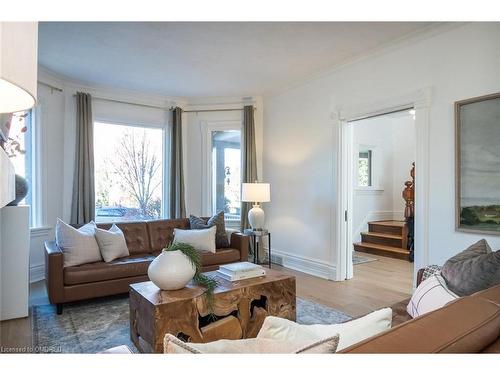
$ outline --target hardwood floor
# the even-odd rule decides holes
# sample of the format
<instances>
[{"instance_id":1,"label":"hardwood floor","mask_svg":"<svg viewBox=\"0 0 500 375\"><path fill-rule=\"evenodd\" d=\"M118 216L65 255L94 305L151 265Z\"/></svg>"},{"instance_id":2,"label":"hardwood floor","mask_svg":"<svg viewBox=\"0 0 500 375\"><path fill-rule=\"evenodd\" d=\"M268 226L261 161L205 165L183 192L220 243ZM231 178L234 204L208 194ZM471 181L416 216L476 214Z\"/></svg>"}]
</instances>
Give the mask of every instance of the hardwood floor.
<instances>
[{"instance_id":1,"label":"hardwood floor","mask_svg":"<svg viewBox=\"0 0 500 375\"><path fill-rule=\"evenodd\" d=\"M413 263L402 260L359 253L359 255L372 257L378 260L354 266L354 278L343 282L330 281L275 265L273 267L296 277L297 296L305 299L309 299L344 312L354 317L362 316L377 309L391 305L409 297L412 291ZM0 353L6 353L11 348L29 348L32 344L31 318L23 318L0 322ZM44 281L31 284L30 291L30 305L43 304L48 304Z\"/></svg>"},{"instance_id":2,"label":"hardwood floor","mask_svg":"<svg viewBox=\"0 0 500 375\"><path fill-rule=\"evenodd\" d=\"M411 296L413 284L413 263L403 260L380 256L375 256L370 254L358 253L360 256L376 257L377 261L354 265L354 278L341 282L336 282L318 278L310 275L276 266L273 267L296 276L297 296L302 298L309 299L342 311L354 317L362 316L370 312L406 299Z\"/></svg>"},{"instance_id":3,"label":"hardwood floor","mask_svg":"<svg viewBox=\"0 0 500 375\"><path fill-rule=\"evenodd\" d=\"M0 322L0 353L8 353L10 348L31 349L32 343L32 332L31 317L26 318L14 319ZM40 281L30 285L30 306L34 305L49 304L44 281Z\"/></svg>"}]
</instances>

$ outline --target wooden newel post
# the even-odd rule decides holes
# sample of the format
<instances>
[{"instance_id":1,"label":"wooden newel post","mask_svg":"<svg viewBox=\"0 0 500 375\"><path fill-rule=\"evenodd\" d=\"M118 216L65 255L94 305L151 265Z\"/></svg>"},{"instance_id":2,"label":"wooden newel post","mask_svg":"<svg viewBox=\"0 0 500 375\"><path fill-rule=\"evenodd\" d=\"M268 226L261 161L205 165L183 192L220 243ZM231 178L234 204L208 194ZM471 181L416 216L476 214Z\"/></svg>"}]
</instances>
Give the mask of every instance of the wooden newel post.
<instances>
[{"instance_id":1,"label":"wooden newel post","mask_svg":"<svg viewBox=\"0 0 500 375\"><path fill-rule=\"evenodd\" d=\"M414 198L415 176L415 164L413 161L412 166L410 173L411 180L405 182L405 187L402 193L402 196L405 201L405 207L404 214L406 225L407 239L406 244L406 248L410 251L409 258L410 262L414 260Z\"/></svg>"}]
</instances>

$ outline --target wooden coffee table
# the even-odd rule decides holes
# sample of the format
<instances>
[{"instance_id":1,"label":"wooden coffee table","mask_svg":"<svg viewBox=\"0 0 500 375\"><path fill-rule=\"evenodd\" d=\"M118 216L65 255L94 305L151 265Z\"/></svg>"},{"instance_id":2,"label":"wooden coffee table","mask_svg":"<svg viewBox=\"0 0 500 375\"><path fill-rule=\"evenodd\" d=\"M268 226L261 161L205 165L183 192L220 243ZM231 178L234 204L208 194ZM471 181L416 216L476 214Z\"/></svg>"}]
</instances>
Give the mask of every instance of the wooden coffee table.
<instances>
[{"instance_id":1,"label":"wooden coffee table","mask_svg":"<svg viewBox=\"0 0 500 375\"><path fill-rule=\"evenodd\" d=\"M192 342L208 342L220 339L235 339L256 337L266 316L271 315L296 321L296 286L294 277L275 270L266 269L266 276L234 282L228 281L216 276L216 272L208 272L207 275L217 278L219 284L214 294L214 313L217 317L216 321L211 320L203 292L205 288L190 283L183 289L175 291L162 291L150 281L130 285L130 334L133 342L141 352L150 352L163 353L163 337L168 333Z\"/></svg>"}]
</instances>

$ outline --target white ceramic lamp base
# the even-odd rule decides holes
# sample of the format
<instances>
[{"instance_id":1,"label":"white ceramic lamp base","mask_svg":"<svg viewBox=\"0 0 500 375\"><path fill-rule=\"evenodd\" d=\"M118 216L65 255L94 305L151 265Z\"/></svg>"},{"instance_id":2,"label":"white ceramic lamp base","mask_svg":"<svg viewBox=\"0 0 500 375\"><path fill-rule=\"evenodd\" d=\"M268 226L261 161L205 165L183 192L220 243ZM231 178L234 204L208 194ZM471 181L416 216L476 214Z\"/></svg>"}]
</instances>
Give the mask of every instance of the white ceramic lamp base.
<instances>
[{"instance_id":1,"label":"white ceramic lamp base","mask_svg":"<svg viewBox=\"0 0 500 375\"><path fill-rule=\"evenodd\" d=\"M265 214L263 210L260 206L259 204L255 204L252 209L248 212L248 217L249 223L252 229L260 229L264 228L265 218Z\"/></svg>"}]
</instances>

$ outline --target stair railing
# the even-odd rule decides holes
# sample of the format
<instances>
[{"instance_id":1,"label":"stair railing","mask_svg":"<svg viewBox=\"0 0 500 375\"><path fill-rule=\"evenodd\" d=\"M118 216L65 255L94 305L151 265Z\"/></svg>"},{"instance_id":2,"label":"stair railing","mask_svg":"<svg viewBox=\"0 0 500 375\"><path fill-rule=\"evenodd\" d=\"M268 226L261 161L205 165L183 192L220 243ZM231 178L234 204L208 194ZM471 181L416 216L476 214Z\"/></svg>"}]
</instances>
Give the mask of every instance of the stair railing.
<instances>
[{"instance_id":1,"label":"stair railing","mask_svg":"<svg viewBox=\"0 0 500 375\"><path fill-rule=\"evenodd\" d=\"M414 200L415 194L414 190L415 184L415 162L413 162L412 167L410 171L411 180L405 181L405 187L402 193L402 196L405 201L405 211L404 209L405 226L403 229L403 247L410 251L409 255L409 259L412 263L414 260Z\"/></svg>"}]
</instances>

